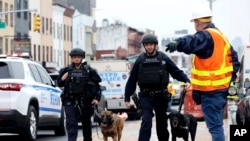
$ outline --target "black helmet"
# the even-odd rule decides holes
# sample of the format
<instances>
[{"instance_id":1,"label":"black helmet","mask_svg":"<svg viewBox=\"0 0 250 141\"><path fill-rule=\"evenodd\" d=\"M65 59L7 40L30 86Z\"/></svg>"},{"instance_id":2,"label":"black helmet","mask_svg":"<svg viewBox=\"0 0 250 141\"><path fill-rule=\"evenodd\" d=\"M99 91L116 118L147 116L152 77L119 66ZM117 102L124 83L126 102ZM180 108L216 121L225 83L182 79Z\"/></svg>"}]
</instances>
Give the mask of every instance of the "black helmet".
<instances>
[{"instance_id":1,"label":"black helmet","mask_svg":"<svg viewBox=\"0 0 250 141\"><path fill-rule=\"evenodd\" d=\"M158 44L158 41L156 36L152 34L146 34L145 36L144 34L142 41L141 40L142 44L147 43L154 43Z\"/></svg>"},{"instance_id":2,"label":"black helmet","mask_svg":"<svg viewBox=\"0 0 250 141\"><path fill-rule=\"evenodd\" d=\"M70 52L70 53L71 58L73 56L80 56L85 57L85 52L80 48L73 48Z\"/></svg>"}]
</instances>

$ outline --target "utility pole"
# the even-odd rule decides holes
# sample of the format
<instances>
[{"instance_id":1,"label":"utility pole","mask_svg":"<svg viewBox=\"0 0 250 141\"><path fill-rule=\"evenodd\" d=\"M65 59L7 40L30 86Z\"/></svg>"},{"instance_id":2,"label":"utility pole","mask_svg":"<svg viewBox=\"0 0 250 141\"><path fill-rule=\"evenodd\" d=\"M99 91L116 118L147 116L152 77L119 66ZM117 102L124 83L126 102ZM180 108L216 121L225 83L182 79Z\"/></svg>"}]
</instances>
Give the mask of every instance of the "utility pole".
<instances>
[{"instance_id":1,"label":"utility pole","mask_svg":"<svg viewBox=\"0 0 250 141\"><path fill-rule=\"evenodd\" d=\"M206 0L209 2L209 6L212 11L213 2L217 1L215 0Z\"/></svg>"}]
</instances>

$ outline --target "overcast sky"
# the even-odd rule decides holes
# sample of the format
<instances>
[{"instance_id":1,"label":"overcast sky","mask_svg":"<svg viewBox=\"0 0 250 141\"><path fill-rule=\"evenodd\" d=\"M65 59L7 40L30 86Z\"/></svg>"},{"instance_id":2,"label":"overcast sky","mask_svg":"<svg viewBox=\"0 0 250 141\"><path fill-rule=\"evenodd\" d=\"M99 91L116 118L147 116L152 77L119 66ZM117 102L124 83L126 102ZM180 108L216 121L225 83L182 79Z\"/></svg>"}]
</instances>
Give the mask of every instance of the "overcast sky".
<instances>
[{"instance_id":1,"label":"overcast sky","mask_svg":"<svg viewBox=\"0 0 250 141\"><path fill-rule=\"evenodd\" d=\"M190 22L192 7L198 4L204 4L209 6L208 0L96 0L96 13L97 25L101 27L101 22L105 17L111 23L115 20L119 20L125 23L129 26L139 29L152 29L156 31L157 36L162 37L172 35L175 30L189 29L189 33L194 33L194 27L192 22ZM213 4L214 21L215 25L223 31L228 37L231 40L239 36L243 41L243 43L249 43L250 27L250 0L216 0Z\"/></svg>"}]
</instances>

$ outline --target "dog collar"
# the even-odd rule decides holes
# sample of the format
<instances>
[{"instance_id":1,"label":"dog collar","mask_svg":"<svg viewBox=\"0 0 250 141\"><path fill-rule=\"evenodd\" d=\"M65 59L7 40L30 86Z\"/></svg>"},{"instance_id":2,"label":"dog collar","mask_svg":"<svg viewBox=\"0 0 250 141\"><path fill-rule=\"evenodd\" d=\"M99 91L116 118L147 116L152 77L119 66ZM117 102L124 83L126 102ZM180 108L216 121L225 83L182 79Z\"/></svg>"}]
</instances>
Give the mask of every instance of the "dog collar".
<instances>
[{"instance_id":1,"label":"dog collar","mask_svg":"<svg viewBox=\"0 0 250 141\"><path fill-rule=\"evenodd\" d=\"M186 126L180 126L180 128L188 130L188 127Z\"/></svg>"}]
</instances>

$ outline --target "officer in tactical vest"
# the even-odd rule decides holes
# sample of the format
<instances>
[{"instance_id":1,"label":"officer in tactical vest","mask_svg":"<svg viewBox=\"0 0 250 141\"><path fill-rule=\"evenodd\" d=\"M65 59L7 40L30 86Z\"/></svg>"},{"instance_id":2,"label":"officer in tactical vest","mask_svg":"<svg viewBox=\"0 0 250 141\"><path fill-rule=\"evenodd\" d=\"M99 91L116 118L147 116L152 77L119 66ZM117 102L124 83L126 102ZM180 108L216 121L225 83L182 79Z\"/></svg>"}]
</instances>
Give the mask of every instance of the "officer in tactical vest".
<instances>
[{"instance_id":1,"label":"officer in tactical vest","mask_svg":"<svg viewBox=\"0 0 250 141\"><path fill-rule=\"evenodd\" d=\"M140 105L142 112L142 120L140 129L139 134L139 141L149 141L151 136L152 121L153 115L153 109L156 117L156 128L158 139L160 141L168 141L169 137L169 133L167 129L167 122L166 118L167 104L171 96L166 89L169 82L169 73L173 78L185 83L188 88L190 85L190 81L186 74L176 66L172 60L167 56L161 52L157 50L158 40L156 36L151 34L148 34L143 37L142 42L146 52L141 54L135 62L125 88L125 103L127 107L130 107L130 96L135 92L137 83L139 85L140 91L139 95L140 99Z\"/></svg>"},{"instance_id":2,"label":"officer in tactical vest","mask_svg":"<svg viewBox=\"0 0 250 141\"><path fill-rule=\"evenodd\" d=\"M64 87L64 91L62 95L62 102L65 108L66 120L66 124L68 135L68 141L76 141L77 137L78 129L78 122L82 123L84 141L92 141L91 117L94 112L94 108L93 110L94 105L98 105L101 95L101 91L93 92L92 88L99 88L99 82L101 82L101 78L94 69L89 66L85 63L82 63L82 61L85 57L85 53L82 49L78 48L73 48L70 53L72 61L71 65L60 70L60 73L58 79L58 83L59 87Z\"/></svg>"}]
</instances>

